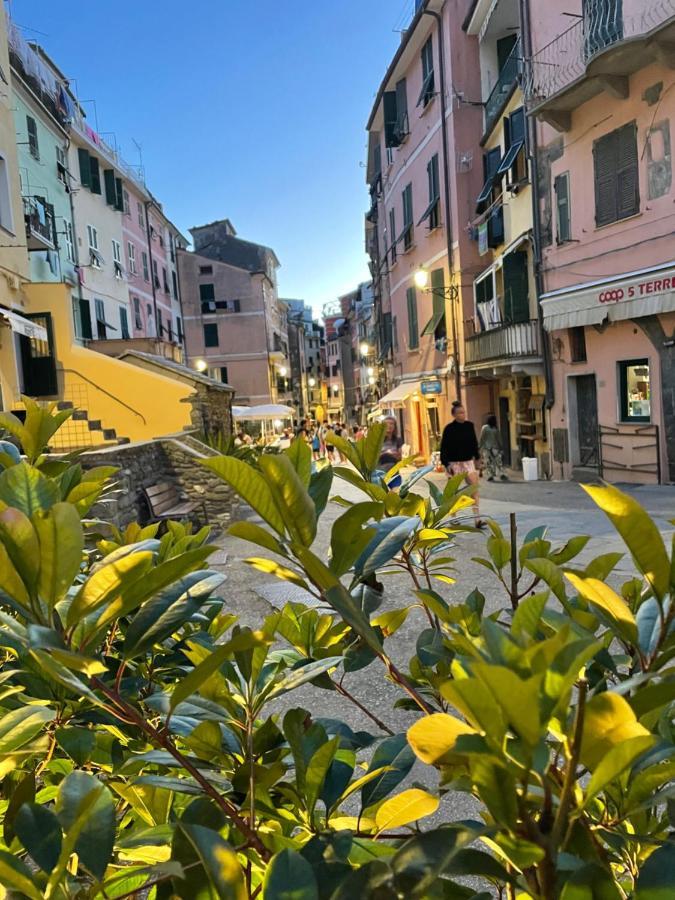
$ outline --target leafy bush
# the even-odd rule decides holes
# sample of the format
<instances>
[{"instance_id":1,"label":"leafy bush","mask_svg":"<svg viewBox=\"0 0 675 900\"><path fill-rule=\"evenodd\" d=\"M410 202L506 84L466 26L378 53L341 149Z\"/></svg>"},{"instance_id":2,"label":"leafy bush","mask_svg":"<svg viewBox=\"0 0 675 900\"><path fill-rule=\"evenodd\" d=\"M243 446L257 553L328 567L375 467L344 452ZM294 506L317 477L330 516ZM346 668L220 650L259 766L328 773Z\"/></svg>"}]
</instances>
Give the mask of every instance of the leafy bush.
<instances>
[{"instance_id":1,"label":"leafy bush","mask_svg":"<svg viewBox=\"0 0 675 900\"><path fill-rule=\"evenodd\" d=\"M425 496L412 489L425 472L416 473L395 493L377 467L384 430L374 427L363 442L333 440L353 466L313 471L311 453L301 440L279 455L261 455L255 468L229 454L205 461L260 515L265 525L239 521L230 531L262 548L249 564L309 590L319 608L293 602L252 629L239 627L229 612L225 577L208 567L207 535L174 522L160 541L154 528L131 527L95 544L85 518L113 472L83 472L76 462L42 457L48 433L60 425L53 409L33 406L24 426L0 416L25 449L27 460L3 455L0 477L0 755L1 796L0 897L97 898L435 898L614 898L659 899L675 895L675 846L671 835L675 632L672 596L675 569L657 528L636 502L612 487L587 488L627 544L635 574L614 591L619 554L606 554L582 566L577 560L588 539L582 536L555 548L540 528L519 541L494 525L479 563L492 573L505 608L486 614L484 597L476 590L462 602L447 602L456 545L468 528L460 516L472 497L456 478ZM345 675L368 666L392 682L414 718L407 734L397 734L346 688ZM328 560L311 549L336 474L362 492L362 502L333 497L345 508L332 527ZM406 670L394 665L387 643L415 607L426 622ZM373 723L372 734L316 713L328 707L331 691L354 703ZM478 821L447 822L442 798L452 790L472 794L481 809ZM390 572L410 578L410 605L382 611ZM289 694L308 683L317 694L314 710L295 707Z\"/></svg>"}]
</instances>

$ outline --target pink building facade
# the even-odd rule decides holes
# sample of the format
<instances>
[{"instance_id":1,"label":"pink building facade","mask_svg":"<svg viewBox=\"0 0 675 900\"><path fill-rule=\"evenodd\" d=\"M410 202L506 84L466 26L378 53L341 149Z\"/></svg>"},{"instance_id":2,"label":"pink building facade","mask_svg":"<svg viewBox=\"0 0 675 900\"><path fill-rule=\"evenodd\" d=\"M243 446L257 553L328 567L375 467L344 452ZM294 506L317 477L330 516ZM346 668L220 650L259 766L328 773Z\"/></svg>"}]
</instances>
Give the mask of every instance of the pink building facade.
<instances>
[{"instance_id":1,"label":"pink building facade","mask_svg":"<svg viewBox=\"0 0 675 900\"><path fill-rule=\"evenodd\" d=\"M634 0L595 0L568 4L563 11L579 16L571 21L555 4L529 2L531 52L525 80L529 111L536 124L542 282L541 313L551 347L550 422L553 444L553 475L559 477L600 475L609 480L648 482L675 480L675 339L675 245L673 234L675 192L672 177L672 146L675 109L673 40L675 36L675 2L648 4Z\"/></svg>"},{"instance_id":2,"label":"pink building facade","mask_svg":"<svg viewBox=\"0 0 675 900\"><path fill-rule=\"evenodd\" d=\"M478 69L477 44L462 33L462 23L470 6L468 0L429 0L419 6L381 85L367 126L369 134L368 181L373 204L366 218L366 242L370 256L380 353L378 379L390 387L379 403L383 411L392 411L398 417L406 445L425 459L436 449L453 400L459 397L468 404L470 416L478 422L486 412L484 396L468 387L464 371L464 321L473 318L473 273L481 266L476 245L468 227L482 182L482 170L467 162L475 154L483 131L480 104L456 103L456 96L473 96ZM421 287L415 274L424 269L428 285Z\"/></svg>"}]
</instances>

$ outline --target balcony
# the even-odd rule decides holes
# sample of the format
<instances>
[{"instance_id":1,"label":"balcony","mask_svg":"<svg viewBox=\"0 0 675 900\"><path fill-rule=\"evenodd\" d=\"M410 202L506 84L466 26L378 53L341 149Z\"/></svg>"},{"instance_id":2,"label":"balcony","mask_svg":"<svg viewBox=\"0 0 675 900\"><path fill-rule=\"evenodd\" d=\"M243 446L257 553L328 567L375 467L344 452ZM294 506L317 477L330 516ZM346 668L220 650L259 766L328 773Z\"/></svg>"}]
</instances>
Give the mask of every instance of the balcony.
<instances>
[{"instance_id":1,"label":"balcony","mask_svg":"<svg viewBox=\"0 0 675 900\"><path fill-rule=\"evenodd\" d=\"M515 363L522 364L538 364L541 360L540 326L538 320L531 320L526 322L504 325L465 337L465 370L475 370L505 365L512 371L516 371L518 367Z\"/></svg>"},{"instance_id":2,"label":"balcony","mask_svg":"<svg viewBox=\"0 0 675 900\"><path fill-rule=\"evenodd\" d=\"M24 197L23 202L27 241L27 250L32 251L45 251L55 249L54 232L54 213L51 205L36 197Z\"/></svg>"},{"instance_id":3,"label":"balcony","mask_svg":"<svg viewBox=\"0 0 675 900\"><path fill-rule=\"evenodd\" d=\"M533 56L528 65L524 84L529 110L562 132L570 129L572 111L604 90L616 98L624 99L628 97L630 75L654 61L658 61L670 67L675 66L675 0L658 0L649 4L638 0L588 0L584 5L584 14L571 26Z\"/></svg>"},{"instance_id":4,"label":"balcony","mask_svg":"<svg viewBox=\"0 0 675 900\"><path fill-rule=\"evenodd\" d=\"M514 45L500 72L497 80L485 104L485 134L488 135L498 120L500 115L509 99L517 82L522 69L522 49L521 42L519 38Z\"/></svg>"},{"instance_id":5,"label":"balcony","mask_svg":"<svg viewBox=\"0 0 675 900\"><path fill-rule=\"evenodd\" d=\"M99 352L107 356L118 357L128 351L137 351L161 357L176 363L184 363L184 355L183 348L180 344L160 339L147 337L148 338L128 338L97 340L91 340L87 342L88 348Z\"/></svg>"}]
</instances>

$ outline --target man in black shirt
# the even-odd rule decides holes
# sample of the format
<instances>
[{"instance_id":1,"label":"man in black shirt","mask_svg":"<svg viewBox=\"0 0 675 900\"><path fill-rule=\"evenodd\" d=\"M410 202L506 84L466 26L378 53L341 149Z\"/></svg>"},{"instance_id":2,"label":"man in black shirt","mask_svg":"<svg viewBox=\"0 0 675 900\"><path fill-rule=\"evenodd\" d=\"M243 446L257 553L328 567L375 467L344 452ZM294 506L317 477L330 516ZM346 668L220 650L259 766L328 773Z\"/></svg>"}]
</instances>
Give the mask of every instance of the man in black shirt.
<instances>
[{"instance_id":1,"label":"man in black shirt","mask_svg":"<svg viewBox=\"0 0 675 900\"><path fill-rule=\"evenodd\" d=\"M480 456L477 438L473 423L466 419L466 412L460 401L455 401L452 406L452 413L453 421L445 427L442 437L440 452L441 462L450 476L463 474L468 484L477 486L479 479L479 473L476 466ZM476 527L483 528L485 523L479 518L479 500L477 490L474 496L474 514Z\"/></svg>"}]
</instances>

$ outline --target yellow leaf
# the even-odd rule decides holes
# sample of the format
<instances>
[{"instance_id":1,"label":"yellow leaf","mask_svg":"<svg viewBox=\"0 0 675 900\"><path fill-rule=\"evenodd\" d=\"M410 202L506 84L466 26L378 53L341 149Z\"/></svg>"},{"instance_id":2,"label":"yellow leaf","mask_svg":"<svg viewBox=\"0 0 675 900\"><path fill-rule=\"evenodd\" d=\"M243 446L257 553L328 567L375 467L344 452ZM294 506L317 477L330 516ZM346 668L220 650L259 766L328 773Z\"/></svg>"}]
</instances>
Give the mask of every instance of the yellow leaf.
<instances>
[{"instance_id":1,"label":"yellow leaf","mask_svg":"<svg viewBox=\"0 0 675 900\"><path fill-rule=\"evenodd\" d=\"M405 791L385 801L376 812L375 820L378 831L402 826L435 813L439 805L439 799L423 790L414 788Z\"/></svg>"},{"instance_id":2,"label":"yellow leaf","mask_svg":"<svg viewBox=\"0 0 675 900\"><path fill-rule=\"evenodd\" d=\"M345 830L362 831L376 831L377 827L375 821L366 817L338 816L330 818L329 823L332 830L337 831Z\"/></svg>"},{"instance_id":3,"label":"yellow leaf","mask_svg":"<svg viewBox=\"0 0 675 900\"><path fill-rule=\"evenodd\" d=\"M592 697L586 704L580 757L583 764L593 771L612 748L625 741L638 737L649 736L650 732L639 723L629 703L620 695L608 691Z\"/></svg>"},{"instance_id":4,"label":"yellow leaf","mask_svg":"<svg viewBox=\"0 0 675 900\"><path fill-rule=\"evenodd\" d=\"M634 616L625 601L603 582L597 579L580 577L567 571L564 575L582 597L594 606L602 610L616 625L618 632L632 644L637 641L637 628Z\"/></svg>"},{"instance_id":5,"label":"yellow leaf","mask_svg":"<svg viewBox=\"0 0 675 900\"><path fill-rule=\"evenodd\" d=\"M421 718L408 729L407 736L408 741L418 758L429 765L441 765L446 761L446 757L453 752L458 738L462 735L478 733L473 728L455 717L442 713L437 713Z\"/></svg>"},{"instance_id":6,"label":"yellow leaf","mask_svg":"<svg viewBox=\"0 0 675 900\"><path fill-rule=\"evenodd\" d=\"M294 571L272 560L264 558L247 558L245 563L260 571L273 575L279 578L290 582L301 588L308 589L307 583Z\"/></svg>"}]
</instances>

